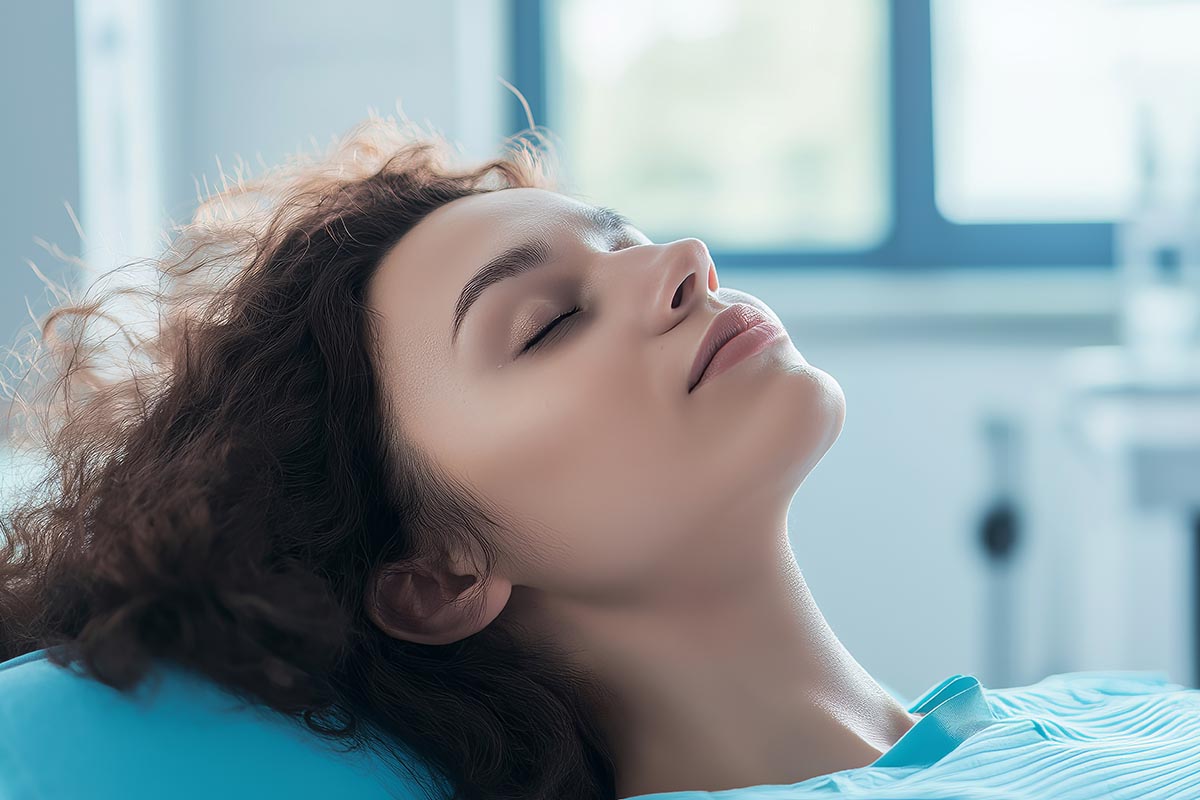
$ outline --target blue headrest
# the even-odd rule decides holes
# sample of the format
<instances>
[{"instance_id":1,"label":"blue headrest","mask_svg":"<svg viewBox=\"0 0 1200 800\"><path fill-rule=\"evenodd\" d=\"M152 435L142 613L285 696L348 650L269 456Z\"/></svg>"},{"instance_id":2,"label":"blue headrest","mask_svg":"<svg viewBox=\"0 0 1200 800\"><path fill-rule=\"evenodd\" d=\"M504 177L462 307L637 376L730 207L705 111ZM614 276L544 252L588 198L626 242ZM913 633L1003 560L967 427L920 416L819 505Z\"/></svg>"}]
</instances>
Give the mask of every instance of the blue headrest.
<instances>
[{"instance_id":1,"label":"blue headrest","mask_svg":"<svg viewBox=\"0 0 1200 800\"><path fill-rule=\"evenodd\" d=\"M130 696L48 660L44 648L0 664L0 798L155 798L332 798L425 800L426 795L415 780L396 770L383 757L365 750L351 751L308 730L303 724L264 707L247 704L196 673L160 664ZM431 771L418 766L417 772L430 777Z\"/></svg>"}]
</instances>

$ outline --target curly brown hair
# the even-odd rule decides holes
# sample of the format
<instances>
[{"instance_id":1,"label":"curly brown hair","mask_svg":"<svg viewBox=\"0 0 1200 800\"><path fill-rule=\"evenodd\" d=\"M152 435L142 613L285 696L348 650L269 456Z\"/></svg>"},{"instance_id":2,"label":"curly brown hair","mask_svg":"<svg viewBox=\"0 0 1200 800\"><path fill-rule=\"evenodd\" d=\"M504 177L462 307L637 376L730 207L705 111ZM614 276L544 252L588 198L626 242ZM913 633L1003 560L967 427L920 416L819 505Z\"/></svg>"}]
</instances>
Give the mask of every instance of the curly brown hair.
<instances>
[{"instance_id":1,"label":"curly brown hair","mask_svg":"<svg viewBox=\"0 0 1200 800\"><path fill-rule=\"evenodd\" d=\"M385 563L448 554L451 543L474 545L490 571L506 519L407 440L380 382L379 320L363 299L384 253L430 212L460 197L517 187L557 189L538 128L508 138L501 158L460 167L443 136L372 114L318 157L300 153L252 180L242 173L205 199L161 257L130 262L100 277L131 275L133 279L100 291L98 279L80 299L61 287L28 352L11 351L42 378L29 399L13 388L6 433L15 452L35 452L46 470L6 507L0 525L0 661L37 649L119 690L133 689L157 659L193 668L248 702L264 704L351 748L369 747L420 783L429 798L614 798L612 754L597 721L603 690L547 643L502 616L479 632L450 645L428 645L392 638L372 623L364 606L374 571ZM414 756L449 784L438 788L410 767ZM84 331L103 322L116 332L90 342ZM151 335L138 334L138 309L150 310ZM132 271L149 263L149 280Z\"/></svg>"}]
</instances>

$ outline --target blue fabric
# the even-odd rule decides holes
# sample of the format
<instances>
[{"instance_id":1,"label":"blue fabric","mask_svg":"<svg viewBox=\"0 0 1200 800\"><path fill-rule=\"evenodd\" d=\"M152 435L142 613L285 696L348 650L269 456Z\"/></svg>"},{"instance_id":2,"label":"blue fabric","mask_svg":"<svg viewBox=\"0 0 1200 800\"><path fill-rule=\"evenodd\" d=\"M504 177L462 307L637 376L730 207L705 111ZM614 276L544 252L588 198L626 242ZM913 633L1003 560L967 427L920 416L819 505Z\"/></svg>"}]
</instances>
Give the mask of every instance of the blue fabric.
<instances>
[{"instance_id":1,"label":"blue fabric","mask_svg":"<svg viewBox=\"0 0 1200 800\"><path fill-rule=\"evenodd\" d=\"M46 659L44 648L0 664L0 800L45 800L67 798L142 800L218 798L332 798L425 800L419 783L379 755L366 751L350 751L306 729L303 724L261 706L248 705L197 674L174 666L160 666L130 697L73 670L61 668Z\"/></svg>"},{"instance_id":2,"label":"blue fabric","mask_svg":"<svg viewBox=\"0 0 1200 800\"><path fill-rule=\"evenodd\" d=\"M835 772L787 785L762 785L717 791L681 791L644 794L624 800L817 800L825 798L870 798L874 800L1111 800L1194 800L1200 797L1200 691L1169 683L1164 673L1129 671L1057 673L1029 686L986 690L974 676L955 674L925 692L908 710L925 714L891 748L868 766Z\"/></svg>"},{"instance_id":3,"label":"blue fabric","mask_svg":"<svg viewBox=\"0 0 1200 800\"><path fill-rule=\"evenodd\" d=\"M419 784L371 753L344 752L286 717L234 698L199 675L164 665L130 697L48 661L41 649L0 664L0 800L67 798L287 798L425 799ZM764 785L721 791L682 791L639 795L625 800L804 800L835 797L874 798L881 800L1040 800L1200 798L1200 692L1169 683L1164 674L1148 672L1083 672L1054 675L1028 687L984 689L975 677L955 674L925 692L907 710L925 715L872 765L827 774L789 785Z\"/></svg>"}]
</instances>

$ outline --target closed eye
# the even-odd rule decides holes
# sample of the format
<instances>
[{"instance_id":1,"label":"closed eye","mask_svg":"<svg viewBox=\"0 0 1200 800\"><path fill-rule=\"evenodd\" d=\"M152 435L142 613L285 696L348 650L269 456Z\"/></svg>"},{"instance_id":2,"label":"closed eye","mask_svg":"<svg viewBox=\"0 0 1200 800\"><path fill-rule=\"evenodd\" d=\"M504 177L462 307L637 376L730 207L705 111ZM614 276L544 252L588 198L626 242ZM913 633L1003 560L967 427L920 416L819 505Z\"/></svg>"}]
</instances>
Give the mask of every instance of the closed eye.
<instances>
[{"instance_id":1,"label":"closed eye","mask_svg":"<svg viewBox=\"0 0 1200 800\"><path fill-rule=\"evenodd\" d=\"M547 335L563 320L580 311L579 307L574 307L558 317L542 329L529 340L524 346L521 351L522 354L539 346Z\"/></svg>"},{"instance_id":2,"label":"closed eye","mask_svg":"<svg viewBox=\"0 0 1200 800\"><path fill-rule=\"evenodd\" d=\"M539 348L543 343L548 335L565 320L582 310L576 306L561 314L549 323L528 340L522 348L520 354ZM613 252L642 244L634 238L626 238Z\"/></svg>"}]
</instances>

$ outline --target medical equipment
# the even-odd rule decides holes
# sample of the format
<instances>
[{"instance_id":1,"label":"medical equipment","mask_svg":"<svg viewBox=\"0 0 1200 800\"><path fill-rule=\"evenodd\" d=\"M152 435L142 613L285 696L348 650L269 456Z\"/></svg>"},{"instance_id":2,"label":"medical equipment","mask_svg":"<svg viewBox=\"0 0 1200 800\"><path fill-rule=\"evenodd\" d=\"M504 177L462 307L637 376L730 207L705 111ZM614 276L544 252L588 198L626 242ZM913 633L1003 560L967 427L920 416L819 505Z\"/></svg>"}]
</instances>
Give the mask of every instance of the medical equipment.
<instances>
[{"instance_id":1,"label":"medical equipment","mask_svg":"<svg viewBox=\"0 0 1200 800\"><path fill-rule=\"evenodd\" d=\"M1180 514L1181 524L1191 535L1193 548L1191 578L1193 683L1200 686L1200 87L1200 71L1193 53L1195 23L1200 22L1200 3L1123 3L1120 9L1128 52L1123 66L1129 111L1137 123L1139 185L1125 218L1115 226L1114 249L1117 271L1119 345L1081 348L1066 354L1062 369L1068 391L1065 420L1068 432L1086 453L1111 460L1121 473L1129 504L1136 513L1155 510Z\"/></svg>"}]
</instances>

